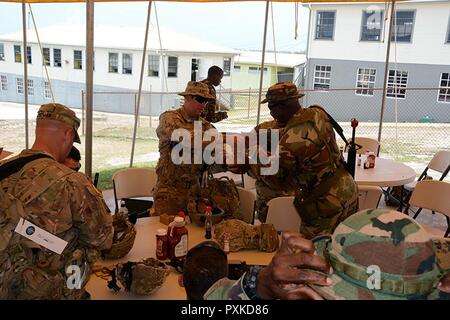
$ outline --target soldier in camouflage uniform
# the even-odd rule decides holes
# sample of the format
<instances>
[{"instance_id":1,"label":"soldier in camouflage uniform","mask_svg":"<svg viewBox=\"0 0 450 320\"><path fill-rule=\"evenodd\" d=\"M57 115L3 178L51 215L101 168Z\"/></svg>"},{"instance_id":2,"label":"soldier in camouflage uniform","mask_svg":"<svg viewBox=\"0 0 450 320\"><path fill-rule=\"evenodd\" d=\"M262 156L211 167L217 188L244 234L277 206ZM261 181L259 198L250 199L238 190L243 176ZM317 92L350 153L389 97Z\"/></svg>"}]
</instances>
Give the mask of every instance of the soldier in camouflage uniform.
<instances>
[{"instance_id":1,"label":"soldier in camouflage uniform","mask_svg":"<svg viewBox=\"0 0 450 320\"><path fill-rule=\"evenodd\" d=\"M103 199L102 195L92 184L84 174L78 173L62 164L71 149L73 142L81 143L77 131L80 121L72 110L60 104L50 103L41 106L38 112L36 124L36 139L31 149L24 150L18 155L0 163L0 172L13 164L21 169L4 178L0 182L0 299L71 299L88 298L89 294L84 290L84 286L89 277L90 268L89 263L99 256L99 251L111 247L113 230L110 212ZM14 228L18 225L19 218L25 219L68 243L62 253L58 254L14 232ZM66 280L71 273L66 274L69 265L77 265L86 276L80 290L67 288ZM35 157L44 156L26 163L23 167L15 164L31 156Z\"/></svg>"},{"instance_id":2,"label":"soldier in camouflage uniform","mask_svg":"<svg viewBox=\"0 0 450 320\"><path fill-rule=\"evenodd\" d=\"M213 66L208 69L208 77L200 82L207 84L209 90L209 94L214 97L214 100L209 103L205 108L201 116L209 122L213 123L218 122L227 118L228 116L226 111L220 111L220 104L218 100L217 102L217 97L216 93L215 86L219 86L223 77L224 73L220 67L216 66Z\"/></svg>"},{"instance_id":3,"label":"soldier in camouflage uniform","mask_svg":"<svg viewBox=\"0 0 450 320\"><path fill-rule=\"evenodd\" d=\"M186 211L190 190L197 186L205 168L204 164L185 163L179 164L172 163L171 152L176 142L171 141L172 132L177 129L186 129L191 133L192 159L195 151L193 142L194 136L194 121L201 121L202 133L215 127L199 116L208 102L215 98L209 94L207 85L200 82L190 81L187 85L186 90L180 94L185 98L183 106L178 109L166 111L160 115L159 122L156 132L159 139L159 147L160 157L156 168L156 172L158 177L154 192L155 208L155 214L160 215L164 213L174 215L181 211Z\"/></svg>"},{"instance_id":4,"label":"soldier in camouflage uniform","mask_svg":"<svg viewBox=\"0 0 450 320\"><path fill-rule=\"evenodd\" d=\"M270 87L262 103L268 103L271 114L283 127L280 137L279 148L279 171L274 175L261 175L259 171L260 165L251 165L252 175L273 190L295 190L295 197L294 204L302 220L300 232L308 239L321 234L330 234L338 224L358 209L358 195L357 186L351 175L345 169L343 160L336 142L333 127L325 111L320 107L302 108L297 99L304 94L299 94L294 83L287 82L281 82Z\"/></svg>"},{"instance_id":5,"label":"soldier in camouflage uniform","mask_svg":"<svg viewBox=\"0 0 450 320\"><path fill-rule=\"evenodd\" d=\"M311 250L306 243L301 243L299 238L295 239L297 243L293 245L294 236L290 238L289 251L282 247L267 268L262 269L259 273L254 273L257 298L298 298L364 300L420 300L450 299L450 242L448 238L432 239L422 226L410 217L399 212L385 209L367 209L349 217L338 226L332 236L319 236L313 240L315 251ZM237 281L233 282L227 279L221 279L206 292L205 299L248 299L256 293L247 284L253 280L245 275ZM313 266L312 259L326 261L332 268L332 273L318 267L320 262ZM319 277L329 276L328 282L322 283L313 274ZM310 270L304 270L305 266L300 264L310 260ZM310 273L307 281L300 275L301 271ZM283 287L269 285L278 283L283 283ZM274 271L275 265L278 269L276 277ZM312 270L318 270L327 273L321 273ZM312 253L309 258L305 256ZM288 275L291 280L287 281Z\"/></svg>"}]
</instances>

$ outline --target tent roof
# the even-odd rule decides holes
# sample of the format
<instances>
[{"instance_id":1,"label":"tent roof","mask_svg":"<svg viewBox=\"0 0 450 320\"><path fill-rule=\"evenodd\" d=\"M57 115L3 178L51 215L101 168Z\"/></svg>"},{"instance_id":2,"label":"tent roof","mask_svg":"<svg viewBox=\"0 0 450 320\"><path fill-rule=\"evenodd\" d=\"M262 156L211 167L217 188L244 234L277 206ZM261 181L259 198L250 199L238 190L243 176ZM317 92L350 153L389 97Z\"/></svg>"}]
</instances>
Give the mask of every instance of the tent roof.
<instances>
[{"instance_id":1,"label":"tent roof","mask_svg":"<svg viewBox=\"0 0 450 320\"><path fill-rule=\"evenodd\" d=\"M405 1L403 0L333 0L286 0L271 0L271 2L292 2L315 3L319 3L342 2L373 2L371 3L378 2L392 2ZM249 1L253 1L266 2L262 0L160 0L158 1L173 2L195 2L199 3L212 2L234 2ZM57 3L80 2L87 2L84 0L25 0L25 2L30 3ZM144 1L148 2L148 0L95 0L95 2L130 2ZM22 0L0 0L0 2L11 2L22 3Z\"/></svg>"}]
</instances>

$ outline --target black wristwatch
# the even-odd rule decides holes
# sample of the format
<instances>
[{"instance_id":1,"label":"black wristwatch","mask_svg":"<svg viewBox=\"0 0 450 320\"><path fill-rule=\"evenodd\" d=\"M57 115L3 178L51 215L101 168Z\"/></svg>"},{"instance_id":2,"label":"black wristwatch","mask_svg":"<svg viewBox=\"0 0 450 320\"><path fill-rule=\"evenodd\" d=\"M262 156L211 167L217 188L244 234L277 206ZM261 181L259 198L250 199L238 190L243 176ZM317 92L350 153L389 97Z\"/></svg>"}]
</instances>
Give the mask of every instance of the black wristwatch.
<instances>
[{"instance_id":1,"label":"black wristwatch","mask_svg":"<svg viewBox=\"0 0 450 320\"><path fill-rule=\"evenodd\" d=\"M246 295L252 300L260 300L257 296L256 292L257 278L259 273L262 269L262 267L260 266L252 266L248 272L247 271L243 279L243 289Z\"/></svg>"}]
</instances>

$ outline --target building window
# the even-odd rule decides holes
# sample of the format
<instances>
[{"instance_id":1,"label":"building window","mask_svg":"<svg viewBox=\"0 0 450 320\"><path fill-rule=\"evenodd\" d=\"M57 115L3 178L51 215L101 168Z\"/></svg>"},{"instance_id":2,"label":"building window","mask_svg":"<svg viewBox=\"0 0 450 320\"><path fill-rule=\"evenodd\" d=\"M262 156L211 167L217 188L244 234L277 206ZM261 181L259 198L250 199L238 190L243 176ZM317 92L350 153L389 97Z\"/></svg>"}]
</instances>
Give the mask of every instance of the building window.
<instances>
[{"instance_id":1,"label":"building window","mask_svg":"<svg viewBox=\"0 0 450 320\"><path fill-rule=\"evenodd\" d=\"M361 37L361 41L380 41L381 39L384 11L371 10L373 11L363 11L362 20Z\"/></svg>"},{"instance_id":2,"label":"building window","mask_svg":"<svg viewBox=\"0 0 450 320\"><path fill-rule=\"evenodd\" d=\"M109 53L108 68L109 72L112 73L118 73L118 53Z\"/></svg>"},{"instance_id":3,"label":"building window","mask_svg":"<svg viewBox=\"0 0 450 320\"><path fill-rule=\"evenodd\" d=\"M316 24L316 28L315 39L325 39L332 40L333 38L334 31L335 17L336 12L332 11L318 11L317 13Z\"/></svg>"},{"instance_id":4,"label":"building window","mask_svg":"<svg viewBox=\"0 0 450 320\"><path fill-rule=\"evenodd\" d=\"M122 54L122 73L125 74L132 74L132 55L130 54Z\"/></svg>"},{"instance_id":5,"label":"building window","mask_svg":"<svg viewBox=\"0 0 450 320\"><path fill-rule=\"evenodd\" d=\"M28 93L29 97L30 95L34 95L34 85L33 80L29 79L27 80L28 88Z\"/></svg>"},{"instance_id":6,"label":"building window","mask_svg":"<svg viewBox=\"0 0 450 320\"><path fill-rule=\"evenodd\" d=\"M0 78L1 90L3 91L7 91L8 87L7 89L7 79L6 75L1 75Z\"/></svg>"},{"instance_id":7,"label":"building window","mask_svg":"<svg viewBox=\"0 0 450 320\"><path fill-rule=\"evenodd\" d=\"M404 42L411 42L414 22L415 11L396 11L393 33L392 36L391 41Z\"/></svg>"},{"instance_id":8,"label":"building window","mask_svg":"<svg viewBox=\"0 0 450 320\"><path fill-rule=\"evenodd\" d=\"M82 70L82 51L80 50L74 50L74 69Z\"/></svg>"},{"instance_id":9,"label":"building window","mask_svg":"<svg viewBox=\"0 0 450 320\"><path fill-rule=\"evenodd\" d=\"M48 66L50 66L50 48L43 48L43 65Z\"/></svg>"},{"instance_id":10,"label":"building window","mask_svg":"<svg viewBox=\"0 0 450 320\"><path fill-rule=\"evenodd\" d=\"M242 67L238 65L234 65L234 71L240 72L241 68Z\"/></svg>"},{"instance_id":11,"label":"building window","mask_svg":"<svg viewBox=\"0 0 450 320\"><path fill-rule=\"evenodd\" d=\"M21 78L16 78L17 93L19 94L23 94L24 92L23 79Z\"/></svg>"},{"instance_id":12,"label":"building window","mask_svg":"<svg viewBox=\"0 0 450 320\"><path fill-rule=\"evenodd\" d=\"M364 68L358 68L357 77L357 90L354 92L358 95L366 95L373 96L373 94L375 85L376 69Z\"/></svg>"},{"instance_id":13,"label":"building window","mask_svg":"<svg viewBox=\"0 0 450 320\"><path fill-rule=\"evenodd\" d=\"M5 61L4 46L4 44L2 43L0 43L0 61Z\"/></svg>"},{"instance_id":14,"label":"building window","mask_svg":"<svg viewBox=\"0 0 450 320\"><path fill-rule=\"evenodd\" d=\"M20 63L22 62L21 51L21 46L19 45L14 45L14 58L15 62Z\"/></svg>"},{"instance_id":15,"label":"building window","mask_svg":"<svg viewBox=\"0 0 450 320\"><path fill-rule=\"evenodd\" d=\"M168 77L177 77L178 65L178 57L170 56L168 58Z\"/></svg>"},{"instance_id":16,"label":"building window","mask_svg":"<svg viewBox=\"0 0 450 320\"><path fill-rule=\"evenodd\" d=\"M331 74L331 66L324 66L317 65L315 66L314 81L314 90L327 90L330 88Z\"/></svg>"},{"instance_id":17,"label":"building window","mask_svg":"<svg viewBox=\"0 0 450 320\"><path fill-rule=\"evenodd\" d=\"M53 49L53 63L54 67L61 67L62 65L61 49Z\"/></svg>"},{"instance_id":18,"label":"building window","mask_svg":"<svg viewBox=\"0 0 450 320\"><path fill-rule=\"evenodd\" d=\"M387 97L405 98L406 94L407 81L408 77L408 72L406 71L393 70L389 70L388 84L387 91Z\"/></svg>"},{"instance_id":19,"label":"building window","mask_svg":"<svg viewBox=\"0 0 450 320\"><path fill-rule=\"evenodd\" d=\"M226 76L230 76L231 70L231 58L224 58L223 61L223 71L224 71L223 75Z\"/></svg>"},{"instance_id":20,"label":"building window","mask_svg":"<svg viewBox=\"0 0 450 320\"><path fill-rule=\"evenodd\" d=\"M248 69L248 73L253 74L259 74L261 70L261 67L249 67ZM268 69L266 68L268 67L264 67L264 72L266 73Z\"/></svg>"},{"instance_id":21,"label":"building window","mask_svg":"<svg viewBox=\"0 0 450 320\"><path fill-rule=\"evenodd\" d=\"M32 54L31 47L29 46L27 46L27 63L30 64L32 63Z\"/></svg>"},{"instance_id":22,"label":"building window","mask_svg":"<svg viewBox=\"0 0 450 320\"><path fill-rule=\"evenodd\" d=\"M44 81L44 98L47 99L51 99L52 97L51 92L50 85L49 81Z\"/></svg>"},{"instance_id":23,"label":"building window","mask_svg":"<svg viewBox=\"0 0 450 320\"><path fill-rule=\"evenodd\" d=\"M450 103L450 73L443 73L441 74L440 85L440 89L438 93L438 100L439 102L443 102Z\"/></svg>"},{"instance_id":24,"label":"building window","mask_svg":"<svg viewBox=\"0 0 450 320\"><path fill-rule=\"evenodd\" d=\"M158 55L149 55L148 58L148 75L152 77L158 77L159 75L160 60Z\"/></svg>"}]
</instances>

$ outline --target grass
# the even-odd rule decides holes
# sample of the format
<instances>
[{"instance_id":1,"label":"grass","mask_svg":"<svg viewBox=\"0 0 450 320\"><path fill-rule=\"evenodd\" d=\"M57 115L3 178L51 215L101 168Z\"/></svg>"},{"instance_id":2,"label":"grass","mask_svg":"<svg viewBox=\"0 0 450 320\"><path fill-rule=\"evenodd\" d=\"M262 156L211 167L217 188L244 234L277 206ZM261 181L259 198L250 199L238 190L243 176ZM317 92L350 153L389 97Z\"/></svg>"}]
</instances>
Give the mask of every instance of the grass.
<instances>
[{"instance_id":1,"label":"grass","mask_svg":"<svg viewBox=\"0 0 450 320\"><path fill-rule=\"evenodd\" d=\"M128 166L122 165L124 166L119 166L113 167L106 169L102 169L98 171L99 175L98 188L103 191L104 190L110 189L113 187L112 182L112 178L114 174L118 171L130 167ZM143 163L137 163L133 165L133 167L146 168L154 168L156 165L156 160L155 162Z\"/></svg>"}]
</instances>

